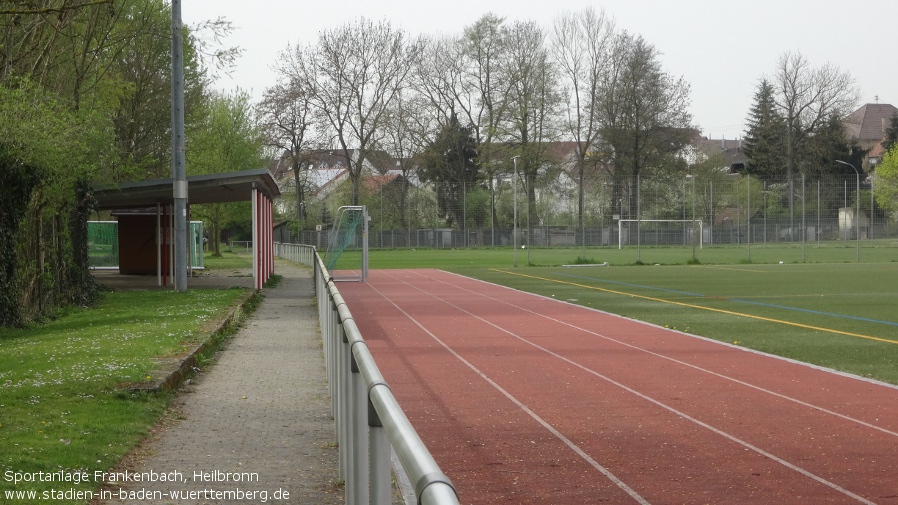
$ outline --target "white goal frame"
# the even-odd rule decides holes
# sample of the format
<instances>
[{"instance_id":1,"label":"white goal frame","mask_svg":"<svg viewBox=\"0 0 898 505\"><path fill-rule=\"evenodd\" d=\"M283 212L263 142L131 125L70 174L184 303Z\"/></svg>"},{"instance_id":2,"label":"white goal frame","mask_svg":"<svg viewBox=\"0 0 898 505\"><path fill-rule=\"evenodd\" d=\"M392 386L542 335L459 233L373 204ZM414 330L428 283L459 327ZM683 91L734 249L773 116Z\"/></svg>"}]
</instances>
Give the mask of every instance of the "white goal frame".
<instances>
[{"instance_id":1,"label":"white goal frame","mask_svg":"<svg viewBox=\"0 0 898 505\"><path fill-rule=\"evenodd\" d=\"M338 208L334 221L333 227L329 232L328 246L323 259L329 269L334 267L346 248L339 248L339 242L341 235L341 226L346 215L351 212L359 212L361 216L361 236L351 236L346 239L353 243L360 242L361 256L358 270L352 269L330 270L331 279L335 281L358 281L365 282L369 272L369 245L368 241L370 216L367 211L367 206L342 206Z\"/></svg>"},{"instance_id":2,"label":"white goal frame","mask_svg":"<svg viewBox=\"0 0 898 505\"><path fill-rule=\"evenodd\" d=\"M639 231L639 224L644 223L692 223L692 228L695 229L697 223L698 233L698 240L699 248L703 249L703 224L701 219L618 219L618 232L619 250L623 248L623 232L623 223L637 223L637 234Z\"/></svg>"}]
</instances>

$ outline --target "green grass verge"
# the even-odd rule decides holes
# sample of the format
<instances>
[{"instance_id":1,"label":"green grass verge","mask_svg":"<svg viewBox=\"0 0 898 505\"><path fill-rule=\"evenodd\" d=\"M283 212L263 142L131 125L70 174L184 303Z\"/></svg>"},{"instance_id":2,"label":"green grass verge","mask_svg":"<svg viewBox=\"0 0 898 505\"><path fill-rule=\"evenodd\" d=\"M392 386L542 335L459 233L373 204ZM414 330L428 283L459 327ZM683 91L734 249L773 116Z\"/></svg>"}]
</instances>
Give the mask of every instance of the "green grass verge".
<instances>
[{"instance_id":1,"label":"green grass verge","mask_svg":"<svg viewBox=\"0 0 898 505\"><path fill-rule=\"evenodd\" d=\"M216 257L210 252L206 252L203 259L205 268L217 270L239 270L252 268L252 254L240 254L222 249L221 256Z\"/></svg>"},{"instance_id":2,"label":"green grass verge","mask_svg":"<svg viewBox=\"0 0 898 505\"><path fill-rule=\"evenodd\" d=\"M95 308L75 309L48 323L24 329L2 329L0 341L0 503L28 503L32 500L7 499L5 491L96 491L99 484L93 480L93 471L109 469L140 440L145 436L167 407L170 398L168 394L125 393L119 385L144 381L154 368L153 358L178 355L208 335L208 323L223 318L243 294L245 290L191 290L184 293L165 291L109 292ZM36 472L60 472L69 476L85 471L89 477L86 482L11 482L17 473L33 478ZM86 503L80 499L55 501L55 503Z\"/></svg>"}]
</instances>

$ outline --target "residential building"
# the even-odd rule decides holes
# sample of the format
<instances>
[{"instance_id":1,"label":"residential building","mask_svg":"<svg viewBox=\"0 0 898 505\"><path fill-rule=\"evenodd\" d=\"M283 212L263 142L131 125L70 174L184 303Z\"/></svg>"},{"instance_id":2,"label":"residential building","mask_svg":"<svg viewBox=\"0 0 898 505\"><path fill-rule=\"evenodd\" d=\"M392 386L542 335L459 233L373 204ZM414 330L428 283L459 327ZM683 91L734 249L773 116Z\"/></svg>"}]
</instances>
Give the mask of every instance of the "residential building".
<instances>
[{"instance_id":1,"label":"residential building","mask_svg":"<svg viewBox=\"0 0 898 505\"><path fill-rule=\"evenodd\" d=\"M847 117L844 122L846 133L849 139L855 140L860 148L868 151L864 161L864 165L875 166L883 154L882 142L886 135L886 131L890 124L893 116L898 115L898 108L890 104L876 103L869 103L862 106Z\"/></svg>"}]
</instances>

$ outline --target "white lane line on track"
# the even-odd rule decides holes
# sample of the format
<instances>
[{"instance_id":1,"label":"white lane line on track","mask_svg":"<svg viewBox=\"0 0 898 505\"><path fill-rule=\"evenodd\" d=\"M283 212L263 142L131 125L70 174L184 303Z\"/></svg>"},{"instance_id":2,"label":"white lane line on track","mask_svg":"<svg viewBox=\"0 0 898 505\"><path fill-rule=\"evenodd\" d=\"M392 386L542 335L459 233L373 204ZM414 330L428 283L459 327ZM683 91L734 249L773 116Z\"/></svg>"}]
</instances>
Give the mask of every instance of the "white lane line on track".
<instances>
[{"instance_id":1,"label":"white lane line on track","mask_svg":"<svg viewBox=\"0 0 898 505\"><path fill-rule=\"evenodd\" d=\"M367 285L381 296L412 322L466 366L506 397L519 408L526 413L612 482L629 495L640 505L651 505L651 504L606 468L590 456L582 449L512 395L444 342L415 318L369 283Z\"/></svg>"},{"instance_id":2,"label":"white lane line on track","mask_svg":"<svg viewBox=\"0 0 898 505\"><path fill-rule=\"evenodd\" d=\"M395 279L430 297L454 308L547 354L572 365L613 385L638 397L748 449L779 463L788 468L866 505L876 505L875 503L844 488L839 485L802 468L737 437L689 415L593 370L570 359L532 342L484 318L452 303L431 294L404 280L389 274ZM549 429L549 425L476 368L443 342L418 321L379 291L376 291L450 352L518 405ZM511 305L506 302L420 274L424 277L491 300L499 301L504 304ZM564 437L552 427L552 433L559 433L555 436ZM583 451L577 448L579 455ZM539 313L528 311L534 314Z\"/></svg>"},{"instance_id":3,"label":"white lane line on track","mask_svg":"<svg viewBox=\"0 0 898 505\"><path fill-rule=\"evenodd\" d=\"M494 301L571 328L638 351L726 380L770 395L841 419L898 438L898 432L857 419L802 400L755 385L678 359L655 352L564 321L552 317L546 314L528 309L509 303L504 300L486 295L481 292L470 290L442 280L427 276L419 272L414 273L426 278ZM471 279L478 282L482 282L475 279ZM629 322L640 322L629 320Z\"/></svg>"}]
</instances>

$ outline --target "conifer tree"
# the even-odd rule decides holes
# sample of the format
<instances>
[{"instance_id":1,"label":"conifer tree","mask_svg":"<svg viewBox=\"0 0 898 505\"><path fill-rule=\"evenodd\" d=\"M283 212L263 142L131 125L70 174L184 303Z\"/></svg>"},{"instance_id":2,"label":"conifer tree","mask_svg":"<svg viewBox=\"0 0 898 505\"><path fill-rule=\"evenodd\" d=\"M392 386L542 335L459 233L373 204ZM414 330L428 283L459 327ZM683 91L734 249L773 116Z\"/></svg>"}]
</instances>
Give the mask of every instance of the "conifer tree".
<instances>
[{"instance_id":1,"label":"conifer tree","mask_svg":"<svg viewBox=\"0 0 898 505\"><path fill-rule=\"evenodd\" d=\"M453 114L448 125L444 126L431 144L426 147L421 157L421 164L418 170L418 175L423 181L435 184L439 206L448 227L456 223L464 227L464 198L466 188L479 181L478 145L472 128L461 126L457 117Z\"/></svg>"},{"instance_id":2,"label":"conifer tree","mask_svg":"<svg viewBox=\"0 0 898 505\"><path fill-rule=\"evenodd\" d=\"M846 134L843 119L834 113L828 119L803 146L798 167L801 173L817 177L829 174L855 176L855 170L836 161L837 160L845 161L856 167L862 167L864 158L868 151L859 147L856 140L849 139Z\"/></svg>"},{"instance_id":3,"label":"conifer tree","mask_svg":"<svg viewBox=\"0 0 898 505\"><path fill-rule=\"evenodd\" d=\"M747 159L747 168L750 173L771 176L785 175L785 156L783 140L785 133L785 121L777 111L773 96L774 90L770 82L764 79L758 86L747 122L748 128L743 146Z\"/></svg>"}]
</instances>

